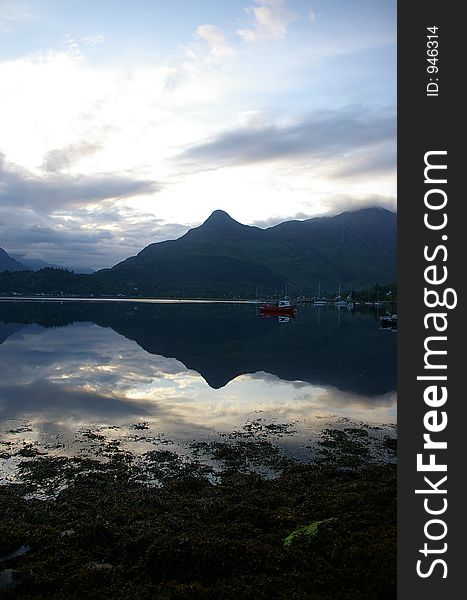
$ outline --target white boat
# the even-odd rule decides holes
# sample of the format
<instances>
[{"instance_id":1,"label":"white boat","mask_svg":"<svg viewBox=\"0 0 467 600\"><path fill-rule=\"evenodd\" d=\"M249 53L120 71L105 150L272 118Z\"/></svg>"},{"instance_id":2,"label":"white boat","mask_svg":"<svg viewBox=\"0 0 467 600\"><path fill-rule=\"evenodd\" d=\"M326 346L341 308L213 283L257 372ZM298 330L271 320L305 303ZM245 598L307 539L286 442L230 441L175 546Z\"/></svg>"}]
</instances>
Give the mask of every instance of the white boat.
<instances>
[{"instance_id":1,"label":"white boat","mask_svg":"<svg viewBox=\"0 0 467 600\"><path fill-rule=\"evenodd\" d=\"M346 300L342 300L341 293L341 286L339 283L339 289L338 294L335 298L334 301L334 305L337 307L343 307L347 306L347 302Z\"/></svg>"},{"instance_id":2,"label":"white boat","mask_svg":"<svg viewBox=\"0 0 467 600\"><path fill-rule=\"evenodd\" d=\"M314 305L317 306L324 306L328 304L328 302L326 298L321 299L321 291L320 284L319 282L318 298L316 299L314 299Z\"/></svg>"}]
</instances>

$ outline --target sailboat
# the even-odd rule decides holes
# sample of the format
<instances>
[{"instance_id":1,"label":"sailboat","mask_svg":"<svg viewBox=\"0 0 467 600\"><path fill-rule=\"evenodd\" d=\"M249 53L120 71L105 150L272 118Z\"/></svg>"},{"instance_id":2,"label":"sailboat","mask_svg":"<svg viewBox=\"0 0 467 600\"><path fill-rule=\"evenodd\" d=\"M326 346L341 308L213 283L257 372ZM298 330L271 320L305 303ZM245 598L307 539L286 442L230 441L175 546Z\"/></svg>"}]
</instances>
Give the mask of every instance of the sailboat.
<instances>
[{"instance_id":1,"label":"sailboat","mask_svg":"<svg viewBox=\"0 0 467 600\"><path fill-rule=\"evenodd\" d=\"M319 281L318 298L314 300L314 305L317 306L323 306L328 304L327 300L321 299L321 285Z\"/></svg>"},{"instance_id":2,"label":"sailboat","mask_svg":"<svg viewBox=\"0 0 467 600\"><path fill-rule=\"evenodd\" d=\"M334 300L334 304L336 307L340 307L347 306L347 300L342 300L341 295L341 286L339 283L339 289L338 294L335 298Z\"/></svg>"},{"instance_id":3,"label":"sailboat","mask_svg":"<svg viewBox=\"0 0 467 600\"><path fill-rule=\"evenodd\" d=\"M384 304L384 303L380 301L379 296L379 290L377 290L377 301L372 305L377 306L383 306Z\"/></svg>"}]
</instances>

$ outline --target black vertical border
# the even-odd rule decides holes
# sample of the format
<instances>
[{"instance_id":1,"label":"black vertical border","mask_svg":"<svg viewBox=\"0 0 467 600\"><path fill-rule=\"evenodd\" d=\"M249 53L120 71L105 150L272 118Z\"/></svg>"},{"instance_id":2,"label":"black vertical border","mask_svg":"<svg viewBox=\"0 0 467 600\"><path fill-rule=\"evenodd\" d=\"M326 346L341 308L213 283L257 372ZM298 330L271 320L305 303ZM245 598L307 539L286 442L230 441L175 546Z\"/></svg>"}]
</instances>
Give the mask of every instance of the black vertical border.
<instances>
[{"instance_id":1,"label":"black vertical border","mask_svg":"<svg viewBox=\"0 0 467 600\"><path fill-rule=\"evenodd\" d=\"M460 182L467 170L463 163L467 152L462 146L467 132L466 119L467 106L461 89L467 68L461 69L461 57L466 55L467 24L461 15L462 2L426 0L422 2L398 2L398 433L399 441L398 464L398 598L402 600L414 598L451 600L467 596L467 588L463 581L467 574L466 555L467 494L462 490L467 479L467 427L465 406L467 402L463 372L467 381L467 351L463 347L465 324L465 295L467 271L467 199ZM425 542L424 526L429 517L423 509L423 497L414 493L423 483L423 475L416 471L416 455L423 450L423 417L427 408L423 400L424 384L415 379L423 370L424 341L426 334L422 320L427 310L424 304L424 271L426 264L423 255L424 244L437 245L442 233L428 231L424 226L424 153L431 150L447 150L448 226L445 232L448 236L448 286L457 289L458 307L448 311L447 347L448 427L442 434L449 444L443 455L448 465L447 495L448 509L444 516L447 526L447 554L434 556L444 558L448 566L447 579L441 577L442 569L437 568L430 577L423 579L416 574L416 561L424 556L419 553ZM437 26L439 35L439 79L439 97L426 97L426 86L431 75L427 74L427 30L428 26Z\"/></svg>"}]
</instances>

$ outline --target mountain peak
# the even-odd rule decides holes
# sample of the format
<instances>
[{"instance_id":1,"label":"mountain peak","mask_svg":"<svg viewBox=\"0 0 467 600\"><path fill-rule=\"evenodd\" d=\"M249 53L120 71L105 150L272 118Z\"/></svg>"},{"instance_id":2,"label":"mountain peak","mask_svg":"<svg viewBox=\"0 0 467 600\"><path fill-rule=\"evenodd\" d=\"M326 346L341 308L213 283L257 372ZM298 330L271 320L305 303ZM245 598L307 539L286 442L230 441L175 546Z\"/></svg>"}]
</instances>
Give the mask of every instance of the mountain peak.
<instances>
[{"instance_id":1,"label":"mountain peak","mask_svg":"<svg viewBox=\"0 0 467 600\"><path fill-rule=\"evenodd\" d=\"M218 209L213 211L211 215L206 220L203 224L203 226L208 224L211 225L218 225L239 223L233 219L228 213L222 210Z\"/></svg>"},{"instance_id":2,"label":"mountain peak","mask_svg":"<svg viewBox=\"0 0 467 600\"><path fill-rule=\"evenodd\" d=\"M201 225L188 231L181 239L188 241L196 240L197 241L204 241L216 239L222 240L229 239L229 240L250 237L257 232L257 228L242 224L235 220L226 212L222 210L215 210Z\"/></svg>"}]
</instances>

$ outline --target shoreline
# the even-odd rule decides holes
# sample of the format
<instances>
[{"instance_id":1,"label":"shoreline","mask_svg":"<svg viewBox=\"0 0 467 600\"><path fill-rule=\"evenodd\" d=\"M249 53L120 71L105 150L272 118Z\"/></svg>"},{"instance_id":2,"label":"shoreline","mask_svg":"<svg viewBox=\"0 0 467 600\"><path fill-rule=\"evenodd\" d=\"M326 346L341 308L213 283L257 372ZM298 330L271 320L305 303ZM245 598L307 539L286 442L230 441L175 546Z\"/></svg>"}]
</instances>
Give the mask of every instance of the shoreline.
<instances>
[{"instance_id":1,"label":"shoreline","mask_svg":"<svg viewBox=\"0 0 467 600\"><path fill-rule=\"evenodd\" d=\"M270 439L247 438L237 433L229 439L193 444L191 457L182 457L164 447L147 452L141 462L117 445L96 438L103 449L103 462L82 456L71 458L25 454L20 481L0 486L0 504L4 517L0 525L0 590L3 598L48 599L91 597L140 600L156 598L176 600L194 599L281 598L285 599L354 600L394 597L396 577L396 442L386 437L379 439L380 446L392 456L392 462L376 461L369 451L368 429L362 425L326 430L311 453L309 463L287 458ZM36 493L44 486L49 491L41 495Z\"/></svg>"}]
</instances>

